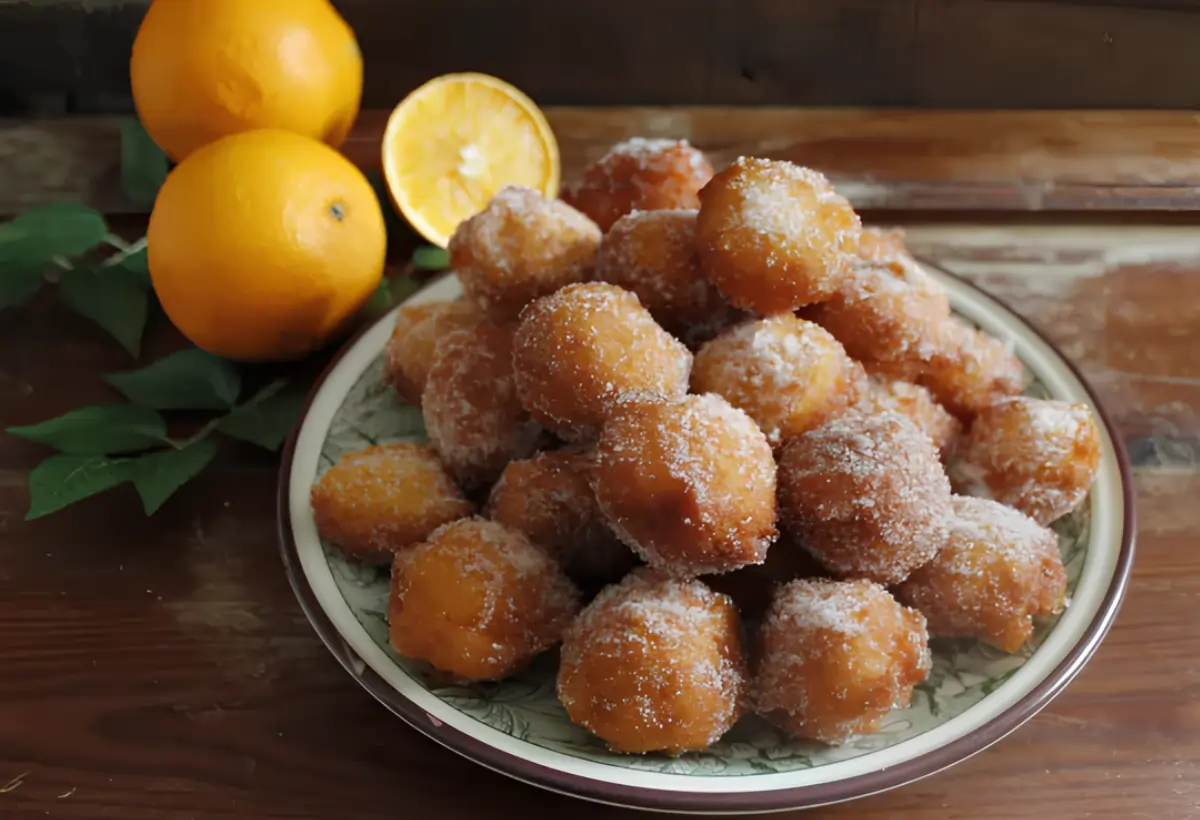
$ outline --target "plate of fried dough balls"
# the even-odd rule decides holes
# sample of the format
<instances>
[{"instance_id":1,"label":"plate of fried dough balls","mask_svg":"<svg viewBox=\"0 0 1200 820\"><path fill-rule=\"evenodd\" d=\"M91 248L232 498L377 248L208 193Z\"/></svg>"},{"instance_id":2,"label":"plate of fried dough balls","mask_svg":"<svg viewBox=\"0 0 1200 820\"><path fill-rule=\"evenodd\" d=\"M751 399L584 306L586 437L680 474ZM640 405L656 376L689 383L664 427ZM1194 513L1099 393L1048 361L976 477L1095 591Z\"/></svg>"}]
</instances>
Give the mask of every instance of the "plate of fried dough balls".
<instances>
[{"instance_id":1,"label":"plate of fried dough balls","mask_svg":"<svg viewBox=\"0 0 1200 820\"><path fill-rule=\"evenodd\" d=\"M418 731L478 763L534 785L597 801L657 810L741 813L816 806L883 791L937 772L987 747L1026 721L1063 689L1093 653L1116 615L1132 562L1133 515L1127 460L1091 390L1054 347L1009 310L970 284L912 257L901 233L868 226L820 172L781 160L744 157L717 163L683 140L632 139L615 146L551 201L523 187L506 186L448 242L452 269L347 344L321 379L287 451L280 484L281 548L299 601L325 643L361 685Z\"/></svg>"}]
</instances>

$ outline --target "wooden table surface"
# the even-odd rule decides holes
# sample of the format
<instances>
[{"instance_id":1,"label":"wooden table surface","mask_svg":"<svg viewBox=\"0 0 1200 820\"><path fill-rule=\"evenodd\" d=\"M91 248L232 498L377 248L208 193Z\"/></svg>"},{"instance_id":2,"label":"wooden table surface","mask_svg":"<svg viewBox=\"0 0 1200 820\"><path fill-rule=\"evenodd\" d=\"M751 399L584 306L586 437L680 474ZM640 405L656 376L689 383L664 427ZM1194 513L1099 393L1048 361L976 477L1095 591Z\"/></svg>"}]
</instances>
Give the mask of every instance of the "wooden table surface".
<instances>
[{"instance_id":1,"label":"wooden table surface","mask_svg":"<svg viewBox=\"0 0 1200 820\"><path fill-rule=\"evenodd\" d=\"M1140 524L1135 575L1119 619L1097 655L1067 691L1037 718L993 748L937 777L856 803L808 812L811 818L1200 818L1200 471L1200 192L1200 130L1190 114L906 114L861 112L551 111L569 171L621 135L644 133L686 135L724 160L739 151L785 156L829 168L875 221L906 225L913 251L986 287L1047 333L1090 379L1113 412L1134 460ZM630 813L542 792L481 769L412 732L360 689L319 642L292 596L277 552L274 501L277 460L249 449L227 449L214 467L148 520L124 488L36 522L24 523L26 474L46 453L36 445L0 436L0 819L270 818L352 820L506 815L615 819ZM118 347L47 299L0 317L0 423L34 422L107 395L98 374L128 365ZM71 165L72 175L38 175L5 159L0 174L0 212L46 199L80 196L126 211L112 191L113 122L0 123L0 158L14 140ZM377 143L379 117L368 113L347 151L369 166ZM151 356L179 342L161 326L149 342Z\"/></svg>"}]
</instances>

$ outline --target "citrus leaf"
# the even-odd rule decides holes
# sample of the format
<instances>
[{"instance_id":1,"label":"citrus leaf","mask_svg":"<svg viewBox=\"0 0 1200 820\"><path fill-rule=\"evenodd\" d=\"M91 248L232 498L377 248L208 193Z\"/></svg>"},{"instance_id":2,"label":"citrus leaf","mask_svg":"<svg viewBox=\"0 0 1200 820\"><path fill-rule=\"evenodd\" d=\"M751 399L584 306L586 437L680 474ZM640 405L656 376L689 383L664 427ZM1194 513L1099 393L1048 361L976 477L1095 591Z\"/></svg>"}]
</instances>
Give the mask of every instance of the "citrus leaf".
<instances>
[{"instance_id":1,"label":"citrus leaf","mask_svg":"<svg viewBox=\"0 0 1200 820\"><path fill-rule=\"evenodd\" d=\"M151 409L125 404L83 406L56 418L33 425L8 428L7 432L15 436L53 447L66 454L96 456L135 451L162 444L167 440L167 427L159 413Z\"/></svg>"},{"instance_id":2,"label":"citrus leaf","mask_svg":"<svg viewBox=\"0 0 1200 820\"><path fill-rule=\"evenodd\" d=\"M129 467L131 479L143 503L145 514L150 515L156 511L179 489L208 465L216 454L218 448L216 442L210 439L200 439L175 450L165 450L145 455L131 462Z\"/></svg>"},{"instance_id":3,"label":"citrus leaf","mask_svg":"<svg viewBox=\"0 0 1200 820\"><path fill-rule=\"evenodd\" d=\"M389 278L385 276L381 281L371 296L363 306L361 310L368 316L375 316L385 311L392 306L393 302L390 286Z\"/></svg>"},{"instance_id":4,"label":"citrus leaf","mask_svg":"<svg viewBox=\"0 0 1200 820\"><path fill-rule=\"evenodd\" d=\"M31 471L28 483L30 498L30 506L26 516L26 521L39 518L62 509L78 501L118 485L130 479L131 460L127 459L114 459L102 456L88 456L59 454L46 459Z\"/></svg>"},{"instance_id":5,"label":"citrus leaf","mask_svg":"<svg viewBox=\"0 0 1200 820\"><path fill-rule=\"evenodd\" d=\"M235 404L240 392L241 378L237 368L230 362L198 349L192 348L169 355L139 370L108 374L105 378L108 383L135 404L161 410L190 410L227 409Z\"/></svg>"},{"instance_id":6,"label":"citrus leaf","mask_svg":"<svg viewBox=\"0 0 1200 820\"><path fill-rule=\"evenodd\" d=\"M384 218L386 233L390 245L396 237L409 231L407 224L403 218L396 211L382 175L379 171L366 171L365 175L373 188L380 203Z\"/></svg>"},{"instance_id":7,"label":"citrus leaf","mask_svg":"<svg viewBox=\"0 0 1200 820\"><path fill-rule=\"evenodd\" d=\"M416 269L430 271L439 271L448 269L450 265L449 253L446 249L433 246L423 246L417 248L412 254L412 264Z\"/></svg>"},{"instance_id":8,"label":"citrus leaf","mask_svg":"<svg viewBox=\"0 0 1200 820\"><path fill-rule=\"evenodd\" d=\"M147 248L142 247L141 248L126 255L116 266L123 270L127 271L148 286L151 284L149 272Z\"/></svg>"},{"instance_id":9,"label":"citrus leaf","mask_svg":"<svg viewBox=\"0 0 1200 820\"><path fill-rule=\"evenodd\" d=\"M75 256L89 251L102 243L108 233L104 218L98 211L82 204L63 202L43 205L21 214L11 221L0 234L0 265L14 264L29 267L45 265L57 256Z\"/></svg>"},{"instance_id":10,"label":"citrus leaf","mask_svg":"<svg viewBox=\"0 0 1200 820\"><path fill-rule=\"evenodd\" d=\"M146 206L153 204L156 196L168 173L168 162L164 153L151 138L137 119L127 119L122 123L121 136L121 184L124 192L134 204Z\"/></svg>"},{"instance_id":11,"label":"citrus leaf","mask_svg":"<svg viewBox=\"0 0 1200 820\"><path fill-rule=\"evenodd\" d=\"M0 270L0 311L5 308L24 304L37 293L44 281L41 270L37 267L25 267L15 266L8 269Z\"/></svg>"},{"instance_id":12,"label":"citrus leaf","mask_svg":"<svg viewBox=\"0 0 1200 820\"><path fill-rule=\"evenodd\" d=\"M269 385L218 423L217 429L230 437L251 443L271 451L277 451L298 421L305 402L305 396L300 390L285 390L286 380L279 380Z\"/></svg>"},{"instance_id":13,"label":"citrus leaf","mask_svg":"<svg viewBox=\"0 0 1200 820\"><path fill-rule=\"evenodd\" d=\"M78 269L65 273L59 285L59 293L68 306L77 313L91 320L111 335L135 358L139 356L142 336L146 321L149 301L146 285L133 273L120 266L98 267L94 270Z\"/></svg>"}]
</instances>

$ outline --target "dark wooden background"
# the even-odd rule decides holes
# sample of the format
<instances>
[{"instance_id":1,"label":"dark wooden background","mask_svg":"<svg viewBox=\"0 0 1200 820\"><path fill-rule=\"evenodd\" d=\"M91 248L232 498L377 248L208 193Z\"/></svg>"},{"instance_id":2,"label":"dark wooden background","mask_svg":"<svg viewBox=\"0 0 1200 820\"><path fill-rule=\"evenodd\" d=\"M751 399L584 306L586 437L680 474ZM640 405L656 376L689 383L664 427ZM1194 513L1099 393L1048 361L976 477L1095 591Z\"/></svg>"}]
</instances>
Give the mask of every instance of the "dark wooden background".
<instances>
[{"instance_id":1,"label":"dark wooden background","mask_svg":"<svg viewBox=\"0 0 1200 820\"><path fill-rule=\"evenodd\" d=\"M1200 0L718 0L334 0L359 35L367 66L364 108L389 108L420 81L440 73L470 68L497 74L519 85L542 104L798 105L1019 108L1193 108L1200 102ZM129 50L147 0L0 0L0 116L130 111L127 70Z\"/></svg>"}]
</instances>

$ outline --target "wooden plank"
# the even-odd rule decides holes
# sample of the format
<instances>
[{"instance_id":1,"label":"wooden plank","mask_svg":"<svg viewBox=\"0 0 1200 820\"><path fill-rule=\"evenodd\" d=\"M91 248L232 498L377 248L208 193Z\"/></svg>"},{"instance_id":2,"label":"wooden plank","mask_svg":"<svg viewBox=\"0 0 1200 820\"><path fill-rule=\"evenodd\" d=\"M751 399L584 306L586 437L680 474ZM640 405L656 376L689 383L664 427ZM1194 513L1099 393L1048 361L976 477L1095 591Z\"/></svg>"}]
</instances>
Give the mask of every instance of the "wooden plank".
<instances>
[{"instance_id":1,"label":"wooden plank","mask_svg":"<svg viewBox=\"0 0 1200 820\"><path fill-rule=\"evenodd\" d=\"M366 106L387 108L432 74L469 68L491 72L513 81L545 104L597 105L670 104L1052 108L1193 108L1200 99L1192 78L1200 74L1200 20L1195 2L1087 2L963 0L834 0L817 4L782 0L526 0L520 3L481 3L476 0L337 0L337 5L358 34L366 62ZM0 114L129 112L128 54L147 0L43 0L37 3L9 1L0 6Z\"/></svg>"},{"instance_id":2,"label":"wooden plank","mask_svg":"<svg viewBox=\"0 0 1200 820\"><path fill-rule=\"evenodd\" d=\"M1194 210L1200 207L1200 122L1189 112L974 112L844 109L723 108L550 108L546 111L560 142L565 178L570 179L614 142L635 135L687 138L710 153L718 167L743 154L784 158L828 172L858 208L909 210L1059 211L1064 210ZM81 199L112 213L137 212L119 192L119 120L115 118L63 118L37 121L0 120L0 214L11 214L42 202ZM364 111L343 151L363 168L377 168L386 110Z\"/></svg>"}]
</instances>

